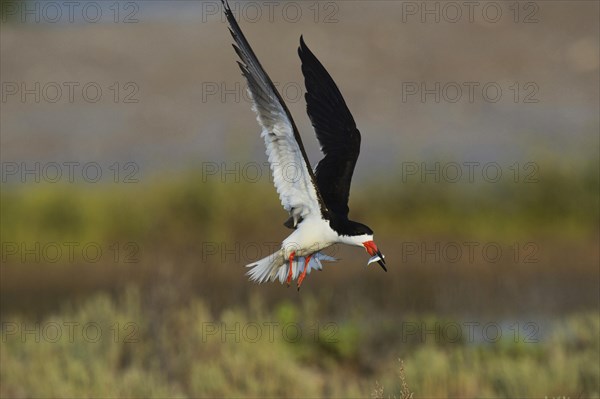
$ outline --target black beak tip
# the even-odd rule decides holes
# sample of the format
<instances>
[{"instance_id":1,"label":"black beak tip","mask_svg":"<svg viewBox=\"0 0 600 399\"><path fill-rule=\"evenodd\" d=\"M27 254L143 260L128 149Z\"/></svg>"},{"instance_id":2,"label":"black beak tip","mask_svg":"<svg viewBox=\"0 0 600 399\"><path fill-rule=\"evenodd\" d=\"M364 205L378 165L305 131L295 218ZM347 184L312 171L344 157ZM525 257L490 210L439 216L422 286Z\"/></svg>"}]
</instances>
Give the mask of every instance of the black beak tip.
<instances>
[{"instance_id":1,"label":"black beak tip","mask_svg":"<svg viewBox=\"0 0 600 399\"><path fill-rule=\"evenodd\" d=\"M380 260L378 260L378 263L382 268L386 273L387 271L387 269L385 263L384 256L380 253L382 252L378 252L377 255L379 256Z\"/></svg>"}]
</instances>

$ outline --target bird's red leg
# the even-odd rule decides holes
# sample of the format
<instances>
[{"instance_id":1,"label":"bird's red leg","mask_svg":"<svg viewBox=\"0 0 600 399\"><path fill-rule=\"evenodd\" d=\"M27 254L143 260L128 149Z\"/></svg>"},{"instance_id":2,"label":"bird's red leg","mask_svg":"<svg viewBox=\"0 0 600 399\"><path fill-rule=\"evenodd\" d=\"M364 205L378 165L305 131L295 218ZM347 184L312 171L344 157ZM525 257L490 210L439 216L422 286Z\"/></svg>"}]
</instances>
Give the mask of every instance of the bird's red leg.
<instances>
[{"instance_id":1,"label":"bird's red leg","mask_svg":"<svg viewBox=\"0 0 600 399\"><path fill-rule=\"evenodd\" d=\"M308 268L309 263L312 256L312 254L305 258L304 269L302 273L299 277L298 281L298 285L297 287L299 291L302 283L306 276Z\"/></svg>"},{"instance_id":2,"label":"bird's red leg","mask_svg":"<svg viewBox=\"0 0 600 399\"><path fill-rule=\"evenodd\" d=\"M287 286L289 287L290 284L292 279L293 271L293 262L295 254L295 251L291 253L289 257L289 272L287 278Z\"/></svg>"}]
</instances>

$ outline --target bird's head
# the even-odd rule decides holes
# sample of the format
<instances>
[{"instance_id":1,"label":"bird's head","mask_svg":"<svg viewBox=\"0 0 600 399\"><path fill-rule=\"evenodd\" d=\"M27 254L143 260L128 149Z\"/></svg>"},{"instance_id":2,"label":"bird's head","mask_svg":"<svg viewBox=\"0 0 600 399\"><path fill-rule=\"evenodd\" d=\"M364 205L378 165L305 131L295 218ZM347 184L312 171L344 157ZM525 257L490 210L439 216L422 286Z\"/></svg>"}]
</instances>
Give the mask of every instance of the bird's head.
<instances>
[{"instance_id":1,"label":"bird's head","mask_svg":"<svg viewBox=\"0 0 600 399\"><path fill-rule=\"evenodd\" d=\"M364 247L367 252L371 257L366 265L376 262L387 272L386 264L384 258L384 256L380 251L374 241L373 232L369 227L360 223L350 221L349 224L354 234L350 236L343 237L342 242L351 245Z\"/></svg>"}]
</instances>

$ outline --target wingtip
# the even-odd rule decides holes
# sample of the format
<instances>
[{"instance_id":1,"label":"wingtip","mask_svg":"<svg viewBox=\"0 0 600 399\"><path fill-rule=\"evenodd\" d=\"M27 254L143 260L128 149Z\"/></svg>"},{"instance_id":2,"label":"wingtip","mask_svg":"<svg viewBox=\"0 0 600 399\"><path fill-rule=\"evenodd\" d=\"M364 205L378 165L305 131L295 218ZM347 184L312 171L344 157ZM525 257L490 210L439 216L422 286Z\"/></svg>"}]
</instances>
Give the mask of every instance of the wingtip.
<instances>
[{"instance_id":1,"label":"wingtip","mask_svg":"<svg viewBox=\"0 0 600 399\"><path fill-rule=\"evenodd\" d=\"M228 2L228 0L221 0L224 12L231 25L233 19L234 22L235 21L235 17L234 17L230 6Z\"/></svg>"},{"instance_id":2,"label":"wingtip","mask_svg":"<svg viewBox=\"0 0 600 399\"><path fill-rule=\"evenodd\" d=\"M299 40L300 44L299 51L302 51L307 48L307 47L304 40L303 35L301 35Z\"/></svg>"},{"instance_id":3,"label":"wingtip","mask_svg":"<svg viewBox=\"0 0 600 399\"><path fill-rule=\"evenodd\" d=\"M303 35L301 35L300 38L300 45L298 49L298 52L300 56L304 59L305 57L316 58L313 53L309 48L304 40Z\"/></svg>"}]
</instances>

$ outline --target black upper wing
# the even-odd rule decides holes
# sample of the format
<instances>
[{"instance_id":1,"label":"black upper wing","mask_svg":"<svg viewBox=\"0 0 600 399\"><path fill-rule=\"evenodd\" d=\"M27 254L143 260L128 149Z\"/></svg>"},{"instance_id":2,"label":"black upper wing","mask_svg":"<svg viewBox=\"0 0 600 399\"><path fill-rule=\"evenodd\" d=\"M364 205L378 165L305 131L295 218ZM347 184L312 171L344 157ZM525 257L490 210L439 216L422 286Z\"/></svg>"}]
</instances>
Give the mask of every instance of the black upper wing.
<instances>
[{"instance_id":1,"label":"black upper wing","mask_svg":"<svg viewBox=\"0 0 600 399\"><path fill-rule=\"evenodd\" d=\"M302 62L302 71L305 78L307 110L322 150L325 156L318 164L315 172L318 189L328 209L338 216L347 217L349 211L348 204L349 194L353 172L360 151L361 135L349 110L336 84L320 62L308 48L301 37L298 52Z\"/></svg>"}]
</instances>

